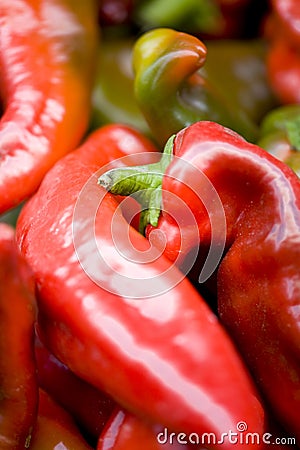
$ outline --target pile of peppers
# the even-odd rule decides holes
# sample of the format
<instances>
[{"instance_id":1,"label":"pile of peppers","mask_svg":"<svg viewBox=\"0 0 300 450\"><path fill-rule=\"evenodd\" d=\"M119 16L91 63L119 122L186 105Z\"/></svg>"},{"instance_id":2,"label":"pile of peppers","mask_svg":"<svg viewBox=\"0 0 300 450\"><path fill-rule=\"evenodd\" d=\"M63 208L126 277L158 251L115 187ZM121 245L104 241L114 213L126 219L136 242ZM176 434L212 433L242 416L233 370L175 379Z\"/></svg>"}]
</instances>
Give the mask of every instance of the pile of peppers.
<instances>
[{"instance_id":1,"label":"pile of peppers","mask_svg":"<svg viewBox=\"0 0 300 450\"><path fill-rule=\"evenodd\" d=\"M296 0L87 0L0 0L0 450L183 450L282 449L300 449L300 2Z\"/></svg>"}]
</instances>

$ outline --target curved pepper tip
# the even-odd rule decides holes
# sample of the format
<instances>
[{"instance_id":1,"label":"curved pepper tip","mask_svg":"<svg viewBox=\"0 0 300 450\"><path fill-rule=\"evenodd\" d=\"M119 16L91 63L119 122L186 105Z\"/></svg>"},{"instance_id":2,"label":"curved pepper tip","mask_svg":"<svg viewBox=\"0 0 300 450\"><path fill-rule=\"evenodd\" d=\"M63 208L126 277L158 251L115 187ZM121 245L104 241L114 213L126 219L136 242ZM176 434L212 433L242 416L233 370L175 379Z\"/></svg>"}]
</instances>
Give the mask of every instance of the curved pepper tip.
<instances>
[{"instance_id":1,"label":"curved pepper tip","mask_svg":"<svg viewBox=\"0 0 300 450\"><path fill-rule=\"evenodd\" d=\"M201 67L205 63L207 52L206 47L204 43L194 36L183 32L179 32L169 28L156 28L158 29L151 30L142 35L136 42L133 49L133 69L136 74L155 63L158 59L164 55L168 60L173 59L177 51L183 51L192 58L193 64L192 71L187 63L186 59L182 59L182 64L179 64L187 70L186 76L192 73Z\"/></svg>"},{"instance_id":2,"label":"curved pepper tip","mask_svg":"<svg viewBox=\"0 0 300 450\"><path fill-rule=\"evenodd\" d=\"M200 70L206 61L207 50L205 44L193 35L167 28L159 28L147 32L137 40L133 52L133 66L135 74L134 85L135 98L155 138L164 147L168 137L185 127L202 120L212 120L236 131L250 141L255 143L257 136L257 127L242 109L236 110L220 90L201 74Z\"/></svg>"}]
</instances>

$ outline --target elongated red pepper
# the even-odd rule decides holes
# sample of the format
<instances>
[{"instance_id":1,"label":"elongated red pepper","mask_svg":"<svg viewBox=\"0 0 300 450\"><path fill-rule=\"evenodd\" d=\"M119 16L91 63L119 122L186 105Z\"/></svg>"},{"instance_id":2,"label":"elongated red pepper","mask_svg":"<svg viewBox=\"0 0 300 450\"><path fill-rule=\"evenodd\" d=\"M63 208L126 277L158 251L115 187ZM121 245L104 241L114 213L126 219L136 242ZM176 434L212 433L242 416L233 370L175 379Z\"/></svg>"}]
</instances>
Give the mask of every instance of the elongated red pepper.
<instances>
[{"instance_id":1,"label":"elongated red pepper","mask_svg":"<svg viewBox=\"0 0 300 450\"><path fill-rule=\"evenodd\" d=\"M225 332L200 296L178 270L165 257L150 253L148 241L126 222L115 198L98 185L99 167L118 156L143 150L143 156L151 160L153 146L137 134L116 125L100 129L79 149L60 160L44 179L38 191L22 210L17 226L17 239L23 253L33 269L37 281L39 313L39 334L49 349L76 374L97 387L104 390L125 408L153 423L159 423L173 430L198 433L211 432L221 439L221 433L236 432L238 421L246 420L249 432L263 433L266 417L256 391L241 359ZM220 448L228 449L232 448L226 436ZM137 155L130 155L131 165L137 161ZM94 250L96 245L101 251L101 258ZM252 448L260 448L262 444L256 442ZM243 442L238 448L247 448ZM39 246L42 239L43 253Z\"/></svg>"},{"instance_id":2,"label":"elongated red pepper","mask_svg":"<svg viewBox=\"0 0 300 450\"><path fill-rule=\"evenodd\" d=\"M77 146L85 133L88 125L90 105L90 95L92 86L95 54L97 42L97 11L95 2L91 0L83 2L33 0L2 0L0 7L1 38L0 43L0 88L4 111L0 121L0 213L17 205L29 196L35 191L48 169L62 156Z\"/></svg>"},{"instance_id":3,"label":"elongated red pepper","mask_svg":"<svg viewBox=\"0 0 300 450\"><path fill-rule=\"evenodd\" d=\"M82 430L92 439L97 439L99 435L110 416L115 406L115 402L109 397L72 373L69 368L62 363L52 354L51 354L37 337L35 344L35 351L39 386L44 390L59 404L70 413Z\"/></svg>"},{"instance_id":4,"label":"elongated red pepper","mask_svg":"<svg viewBox=\"0 0 300 450\"><path fill-rule=\"evenodd\" d=\"M218 268L218 306L221 319L240 349L265 396L284 426L300 441L299 427L300 417L300 354L299 350L300 334L300 290L299 270L300 252L300 181L296 174L287 166L257 146L249 143L232 131L212 122L199 122L177 133L172 146L173 159L167 167L165 173L153 174L144 165L141 172L136 168L118 169L103 176L111 191L120 194L133 192L141 186L144 191L146 187L162 189L161 204L150 205L156 212L163 205L164 212L160 217L157 228L164 231L167 255L175 260L180 251L181 259L200 240L200 249L215 248L219 245L220 214L214 203L216 198L212 196L213 189L207 190L207 179L216 191L221 201L221 207L226 217L226 254ZM170 193L180 197L196 218L199 234L190 232L180 211L181 206ZM171 216L181 218L182 222L172 223L172 233L167 232ZM152 239L152 244L157 245L155 234ZM128 169L132 172L128 178Z\"/></svg>"},{"instance_id":5,"label":"elongated red pepper","mask_svg":"<svg viewBox=\"0 0 300 450\"><path fill-rule=\"evenodd\" d=\"M47 393L40 389L39 392L39 412L34 434L30 447L31 450L93 450L84 439L79 430L76 426L71 416L50 397Z\"/></svg>"},{"instance_id":6,"label":"elongated red pepper","mask_svg":"<svg viewBox=\"0 0 300 450\"><path fill-rule=\"evenodd\" d=\"M0 346L0 447L4 450L23 450L29 447L32 431L36 421L38 400L38 387L35 369L34 351L33 342L36 311L33 276L26 262L20 255L14 239L14 229L1 222L0 227L0 325L1 331Z\"/></svg>"}]
</instances>

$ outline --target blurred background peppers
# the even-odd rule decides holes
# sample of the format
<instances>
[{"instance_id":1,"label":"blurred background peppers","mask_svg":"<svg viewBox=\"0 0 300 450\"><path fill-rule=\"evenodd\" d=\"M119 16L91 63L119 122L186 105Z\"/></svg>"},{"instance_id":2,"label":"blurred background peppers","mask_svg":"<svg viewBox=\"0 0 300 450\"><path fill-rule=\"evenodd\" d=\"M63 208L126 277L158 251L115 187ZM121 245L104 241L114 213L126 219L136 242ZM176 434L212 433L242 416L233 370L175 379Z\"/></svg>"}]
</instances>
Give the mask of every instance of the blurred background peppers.
<instances>
[{"instance_id":1,"label":"blurred background peppers","mask_svg":"<svg viewBox=\"0 0 300 450\"><path fill-rule=\"evenodd\" d=\"M82 138L88 127L90 108L90 96L93 79L95 56L98 40L96 3L92 0L77 2L66 0L55 1L3 0L0 6L0 23L1 29L0 52L0 92L3 110L0 122L0 214L14 207L30 196L35 191L48 169L63 155L74 148Z\"/></svg>"},{"instance_id":2,"label":"blurred background peppers","mask_svg":"<svg viewBox=\"0 0 300 450\"><path fill-rule=\"evenodd\" d=\"M258 38L246 41L230 40L224 40L204 41L207 52L205 62L199 71L210 87L212 85L215 92L220 92L237 116L242 110L252 123L258 125L264 115L278 103L268 84L265 63L265 59L267 51L266 43ZM148 112L148 103L152 97L144 99L144 105L141 111L138 103L139 91L142 87L137 88L137 97L134 91L135 76L132 65L135 45L140 45L131 37L122 37L108 38L104 36L100 48L95 83L92 98L92 114L91 125L92 129L107 123L120 122L133 126L146 135L153 138L160 142L159 131L154 129L152 133L142 112L144 108ZM168 123L172 120L170 116L171 103L166 98L166 103L162 108L161 114L164 115L161 125L165 135L175 130L175 125L168 131ZM159 94L160 86L153 84L152 102L157 104L157 109L160 108ZM211 117L217 114L212 108L205 114ZM190 103L200 102L200 97L192 98L191 94ZM185 63L185 56L182 49L180 57L183 65ZM173 77L171 73L165 75L166 80ZM174 56L170 51L169 57L171 61ZM191 40L196 46L197 40ZM181 38L179 32L176 37ZM204 103L203 108L208 108ZM160 61L156 61L157 67ZM173 110L175 115L177 110Z\"/></svg>"},{"instance_id":3,"label":"blurred background peppers","mask_svg":"<svg viewBox=\"0 0 300 450\"><path fill-rule=\"evenodd\" d=\"M177 0L170 2L166 0L100 0L99 21L105 32L122 33L142 33L150 29L162 27L172 28L210 39L247 39L257 36L262 18L270 6L268 0L189 0L185 1Z\"/></svg>"},{"instance_id":4,"label":"blurred background peppers","mask_svg":"<svg viewBox=\"0 0 300 450\"><path fill-rule=\"evenodd\" d=\"M271 0L272 12L278 21L278 26L280 26L280 31L286 38L290 43L296 47L300 48L300 32L299 28L300 12L300 6L298 0Z\"/></svg>"},{"instance_id":5,"label":"blurred background peppers","mask_svg":"<svg viewBox=\"0 0 300 450\"><path fill-rule=\"evenodd\" d=\"M144 134L150 137L151 132L147 123L137 104L134 94L134 87L133 89L134 77L132 67L132 52L134 40L130 37L121 38L119 36L112 38L103 38L99 49L95 80L92 95L92 107L90 127L94 129L102 125L110 123L122 123L134 127Z\"/></svg>"},{"instance_id":6,"label":"blurred background peppers","mask_svg":"<svg viewBox=\"0 0 300 450\"><path fill-rule=\"evenodd\" d=\"M300 77L300 33L299 29L300 11L298 0L270 0L271 9L267 21L268 25L266 35L269 42L269 49L266 63L270 85L279 99L283 104L290 103L300 103L299 89Z\"/></svg>"}]
</instances>

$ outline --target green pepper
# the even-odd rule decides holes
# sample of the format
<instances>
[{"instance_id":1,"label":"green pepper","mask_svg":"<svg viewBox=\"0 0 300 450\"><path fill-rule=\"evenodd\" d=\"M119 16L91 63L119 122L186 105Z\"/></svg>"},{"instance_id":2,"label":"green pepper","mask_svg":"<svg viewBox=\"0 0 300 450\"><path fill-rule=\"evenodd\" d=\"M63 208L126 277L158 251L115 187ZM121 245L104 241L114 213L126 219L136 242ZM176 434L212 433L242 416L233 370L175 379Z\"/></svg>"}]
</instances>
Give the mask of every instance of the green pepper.
<instances>
[{"instance_id":1,"label":"green pepper","mask_svg":"<svg viewBox=\"0 0 300 450\"><path fill-rule=\"evenodd\" d=\"M296 104L287 105L281 106L271 111L266 115L261 124L261 135L258 144L260 146L279 159L284 162L294 170L299 177L300 175L300 105Z\"/></svg>"},{"instance_id":2,"label":"green pepper","mask_svg":"<svg viewBox=\"0 0 300 450\"><path fill-rule=\"evenodd\" d=\"M261 40L242 41L234 40L219 40L204 42L208 52L205 64L200 70L202 76L221 91L227 102L238 111L242 110L252 121L258 124L264 115L277 104L274 96L268 85L265 66L265 56L266 52L265 43ZM118 36L113 39L103 39L99 53L97 74L92 97L92 113L91 124L92 130L106 123L123 123L134 127L151 138L151 132L135 97L134 90L134 74L132 66L133 49L135 42L133 38L122 39ZM219 67L223 67L220 75Z\"/></svg>"},{"instance_id":3,"label":"green pepper","mask_svg":"<svg viewBox=\"0 0 300 450\"><path fill-rule=\"evenodd\" d=\"M257 124L261 122L262 118L272 109L279 104L270 87L267 76L265 60L267 53L267 47L265 41L260 39L242 40L227 40L204 41L207 48L207 56L205 64L201 69L200 73L212 83L222 89L222 93L238 110L241 109Z\"/></svg>"},{"instance_id":4,"label":"green pepper","mask_svg":"<svg viewBox=\"0 0 300 450\"><path fill-rule=\"evenodd\" d=\"M92 107L91 126L94 130L99 126L110 123L121 123L132 126L144 134L149 135L150 131L134 97L133 83L134 81L134 75L131 62L134 42L132 38L121 39L121 38L103 40L99 50L95 84L93 89L92 98Z\"/></svg>"},{"instance_id":5,"label":"green pepper","mask_svg":"<svg viewBox=\"0 0 300 450\"><path fill-rule=\"evenodd\" d=\"M137 3L134 14L135 20L144 30L159 27L170 27L180 29L181 31L192 32L198 31L209 33L216 33L222 24L222 16L220 8L216 0L171 0L144 0Z\"/></svg>"},{"instance_id":6,"label":"green pepper","mask_svg":"<svg viewBox=\"0 0 300 450\"><path fill-rule=\"evenodd\" d=\"M210 80L205 78L199 71L203 66L206 60L207 50L203 42L189 34L165 28L148 31L138 39L134 47L133 60L135 75L135 95L141 109L156 139L160 145L164 145L169 137L183 128L201 120L210 120L221 124L238 132L248 140L254 142L257 138L258 129L256 125L248 116L243 109L234 105L225 93L222 85L218 86Z\"/></svg>"}]
</instances>

